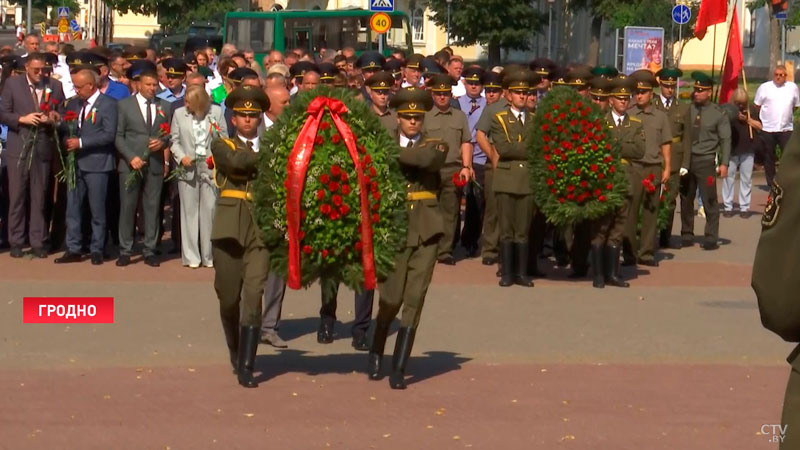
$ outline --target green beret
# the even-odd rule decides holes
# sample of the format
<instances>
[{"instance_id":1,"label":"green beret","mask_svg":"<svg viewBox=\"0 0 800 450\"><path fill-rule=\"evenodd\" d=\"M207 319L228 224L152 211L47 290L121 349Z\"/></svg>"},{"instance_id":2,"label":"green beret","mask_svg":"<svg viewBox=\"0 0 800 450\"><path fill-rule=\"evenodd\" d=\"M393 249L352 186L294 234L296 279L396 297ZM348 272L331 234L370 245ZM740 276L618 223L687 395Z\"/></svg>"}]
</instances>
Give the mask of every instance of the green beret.
<instances>
[{"instance_id":1,"label":"green beret","mask_svg":"<svg viewBox=\"0 0 800 450\"><path fill-rule=\"evenodd\" d=\"M619 73L617 69L613 67L609 66L595 66L591 71L592 75L596 77L603 77L608 79L612 79L616 77Z\"/></svg>"},{"instance_id":2,"label":"green beret","mask_svg":"<svg viewBox=\"0 0 800 450\"><path fill-rule=\"evenodd\" d=\"M391 99L389 106L395 109L398 115L403 115L422 116L433 107L433 101L431 95L425 90L414 87L407 87L399 90Z\"/></svg>"},{"instance_id":3,"label":"green beret","mask_svg":"<svg viewBox=\"0 0 800 450\"><path fill-rule=\"evenodd\" d=\"M630 76L636 83L636 89L643 90L650 90L654 88L657 84L655 76L650 70L645 69L641 69L632 73Z\"/></svg>"},{"instance_id":4,"label":"green beret","mask_svg":"<svg viewBox=\"0 0 800 450\"><path fill-rule=\"evenodd\" d=\"M668 68L664 68L660 70L656 73L660 84L667 86L673 86L677 85L679 78L683 76L683 72L677 68L672 67Z\"/></svg>"},{"instance_id":5,"label":"green beret","mask_svg":"<svg viewBox=\"0 0 800 450\"><path fill-rule=\"evenodd\" d=\"M385 71L380 71L371 76L368 80L364 81L366 86L373 90L390 90L396 82L391 72Z\"/></svg>"},{"instance_id":6,"label":"green beret","mask_svg":"<svg viewBox=\"0 0 800 450\"><path fill-rule=\"evenodd\" d=\"M452 86L456 85L456 81L452 77L447 74L436 74L429 77L426 84L429 90L435 92L451 92Z\"/></svg>"},{"instance_id":7,"label":"green beret","mask_svg":"<svg viewBox=\"0 0 800 450\"><path fill-rule=\"evenodd\" d=\"M269 100L265 93L260 89L249 86L240 86L231 91L225 100L225 106L230 109L235 113L262 113L268 110L270 106Z\"/></svg>"},{"instance_id":8,"label":"green beret","mask_svg":"<svg viewBox=\"0 0 800 450\"><path fill-rule=\"evenodd\" d=\"M698 71L693 71L690 77L695 81L694 88L700 90L713 89L713 81L711 77L702 72Z\"/></svg>"}]
</instances>

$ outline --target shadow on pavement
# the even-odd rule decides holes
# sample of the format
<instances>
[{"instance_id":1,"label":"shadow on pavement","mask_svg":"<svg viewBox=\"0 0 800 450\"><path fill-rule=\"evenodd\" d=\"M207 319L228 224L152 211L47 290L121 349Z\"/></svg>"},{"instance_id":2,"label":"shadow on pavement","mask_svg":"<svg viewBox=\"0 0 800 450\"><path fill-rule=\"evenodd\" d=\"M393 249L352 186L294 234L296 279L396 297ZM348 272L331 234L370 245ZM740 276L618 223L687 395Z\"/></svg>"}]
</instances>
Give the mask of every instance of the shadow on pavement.
<instances>
[{"instance_id":1,"label":"shadow on pavement","mask_svg":"<svg viewBox=\"0 0 800 450\"><path fill-rule=\"evenodd\" d=\"M337 354L314 356L308 356L306 351L289 349L280 351L276 354L256 356L255 371L260 373L256 378L257 382L262 383L278 376L290 373L304 373L309 375L334 374L366 373L367 359L367 354L363 352L347 354ZM472 358L461 357L457 353L447 352L430 351L421 356L411 356L406 372L408 384L417 383L456 370L460 370L461 366ZM383 363L384 373L387 377L391 370L391 354L394 346L387 342L386 352Z\"/></svg>"}]
</instances>

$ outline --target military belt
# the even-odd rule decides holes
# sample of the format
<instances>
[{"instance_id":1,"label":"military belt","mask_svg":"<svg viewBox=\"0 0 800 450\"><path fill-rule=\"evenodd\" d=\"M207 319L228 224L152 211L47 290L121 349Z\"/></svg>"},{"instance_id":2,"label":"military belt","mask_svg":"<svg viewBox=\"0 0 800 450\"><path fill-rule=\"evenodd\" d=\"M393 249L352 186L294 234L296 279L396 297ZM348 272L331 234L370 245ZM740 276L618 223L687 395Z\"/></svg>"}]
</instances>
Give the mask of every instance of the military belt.
<instances>
[{"instance_id":1,"label":"military belt","mask_svg":"<svg viewBox=\"0 0 800 450\"><path fill-rule=\"evenodd\" d=\"M410 201L436 199L437 197L435 193L431 191L417 191L415 192L409 192L407 195L407 199Z\"/></svg>"},{"instance_id":2,"label":"military belt","mask_svg":"<svg viewBox=\"0 0 800 450\"><path fill-rule=\"evenodd\" d=\"M247 201L252 201L252 193L241 190L231 189L225 189L220 192L220 196L224 198L235 198Z\"/></svg>"}]
</instances>

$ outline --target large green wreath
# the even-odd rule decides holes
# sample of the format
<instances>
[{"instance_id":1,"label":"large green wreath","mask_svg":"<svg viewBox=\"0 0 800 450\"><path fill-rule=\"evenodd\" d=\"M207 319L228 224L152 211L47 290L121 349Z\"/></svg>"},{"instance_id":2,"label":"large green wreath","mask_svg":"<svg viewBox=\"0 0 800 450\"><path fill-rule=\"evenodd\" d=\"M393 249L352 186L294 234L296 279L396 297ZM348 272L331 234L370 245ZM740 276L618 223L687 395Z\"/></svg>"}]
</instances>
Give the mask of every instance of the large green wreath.
<instances>
[{"instance_id":1,"label":"large green wreath","mask_svg":"<svg viewBox=\"0 0 800 450\"><path fill-rule=\"evenodd\" d=\"M536 204L551 223L561 226L598 218L621 207L628 189L628 181L620 162L620 147L608 132L603 115L599 108L569 87L554 87L544 98L537 107L532 130L529 137L531 181Z\"/></svg>"},{"instance_id":2,"label":"large green wreath","mask_svg":"<svg viewBox=\"0 0 800 450\"><path fill-rule=\"evenodd\" d=\"M270 253L270 269L285 277L288 273L288 236L286 202L287 163L296 139L308 116L307 107L319 95L343 101L349 111L341 116L353 132L369 189L369 215L366 219L373 229L373 251L377 280L384 280L393 268L395 256L405 243L407 219L405 182L397 159L400 148L364 103L355 98L354 93L338 88L320 87L311 91L299 93L274 124L261 138L259 172L255 185L255 218ZM355 167L341 136L332 122L330 112L326 110L319 127L307 172L301 200L300 247L301 283L305 288L319 278L323 283L323 292L331 292L340 282L359 293L365 286L361 255L360 228L360 193Z\"/></svg>"}]
</instances>

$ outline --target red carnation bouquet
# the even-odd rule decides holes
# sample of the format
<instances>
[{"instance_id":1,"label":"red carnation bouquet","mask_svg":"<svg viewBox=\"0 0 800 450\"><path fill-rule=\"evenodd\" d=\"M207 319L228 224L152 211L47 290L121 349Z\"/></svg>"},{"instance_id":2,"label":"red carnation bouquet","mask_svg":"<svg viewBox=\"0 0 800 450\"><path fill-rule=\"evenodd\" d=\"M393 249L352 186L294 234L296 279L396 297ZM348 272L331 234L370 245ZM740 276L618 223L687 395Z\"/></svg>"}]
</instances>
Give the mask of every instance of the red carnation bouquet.
<instances>
[{"instance_id":1,"label":"red carnation bouquet","mask_svg":"<svg viewBox=\"0 0 800 450\"><path fill-rule=\"evenodd\" d=\"M559 225L567 225L600 217L622 206L627 190L627 179L620 165L619 146L606 131L603 114L598 107L568 87L554 87L538 106L530 139L530 161L532 186L536 203L550 222Z\"/></svg>"},{"instance_id":2,"label":"red carnation bouquet","mask_svg":"<svg viewBox=\"0 0 800 450\"><path fill-rule=\"evenodd\" d=\"M76 151L72 151L66 153L66 161L62 156L61 160L62 164L62 169L57 176L58 179L66 182L68 189L73 190L76 185ZM62 120L67 124L68 136L70 138L77 136L77 132L78 122L80 118L79 113L73 110L69 110L63 115ZM60 144L59 146L59 155L63 153Z\"/></svg>"}]
</instances>

